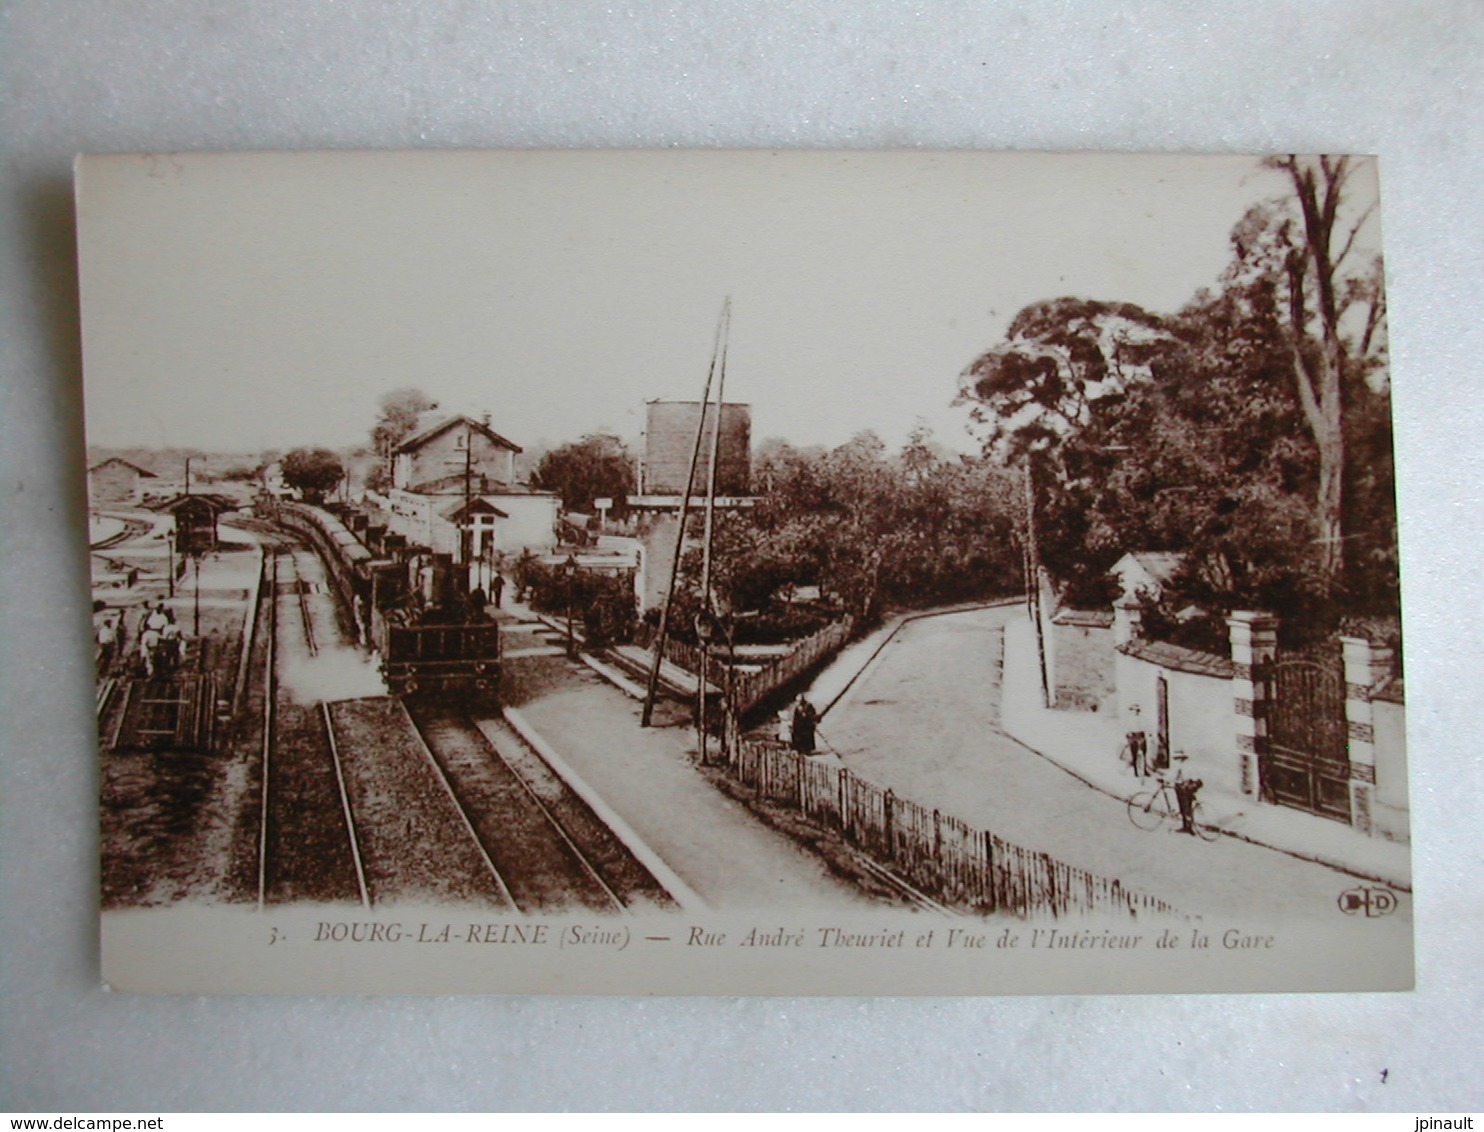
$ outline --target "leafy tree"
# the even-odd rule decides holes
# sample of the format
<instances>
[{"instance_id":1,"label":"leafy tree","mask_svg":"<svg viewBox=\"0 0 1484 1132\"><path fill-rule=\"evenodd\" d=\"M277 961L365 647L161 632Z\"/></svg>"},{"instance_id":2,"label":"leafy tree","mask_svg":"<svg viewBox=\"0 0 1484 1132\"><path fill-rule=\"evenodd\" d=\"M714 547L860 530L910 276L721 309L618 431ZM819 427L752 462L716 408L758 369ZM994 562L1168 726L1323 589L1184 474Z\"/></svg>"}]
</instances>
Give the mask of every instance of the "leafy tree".
<instances>
[{"instance_id":1,"label":"leafy tree","mask_svg":"<svg viewBox=\"0 0 1484 1132\"><path fill-rule=\"evenodd\" d=\"M1043 557L1056 574L1094 602L1106 570L1128 549L1177 550L1189 554L1210 577L1226 584L1231 601L1254 602L1275 577L1311 575L1315 562L1304 559L1314 461L1286 373L1282 344L1274 325L1270 296L1260 288L1230 289L1201 297L1165 323L1172 336L1150 360L1148 379L1133 385L1095 421L1040 461L1037 496Z\"/></svg>"},{"instance_id":2,"label":"leafy tree","mask_svg":"<svg viewBox=\"0 0 1484 1132\"><path fill-rule=\"evenodd\" d=\"M1148 379L1151 359L1172 340L1163 320L1137 306L1065 297L1031 304L1019 313L1009 326L1005 342L974 360L961 375L959 403L971 403L973 419L988 427L985 449L1009 457L1054 448L1061 440L1092 423L1100 410L1116 403L1133 383Z\"/></svg>"},{"instance_id":3,"label":"leafy tree","mask_svg":"<svg viewBox=\"0 0 1484 1132\"><path fill-rule=\"evenodd\" d=\"M788 586L819 586L834 608L868 618L883 605L918 607L1012 592L1021 584L1011 510L1014 500L1011 481L1002 469L983 459L965 460L941 450L925 426L918 427L901 453L893 456L875 433L862 433L834 450L797 449L781 441L766 441L760 450L756 480L765 490L755 508L719 515L714 544L713 576L722 607L747 618L750 633L800 628L817 623L818 615L785 608L776 598ZM682 575L693 582L699 575L699 553L692 553L682 565Z\"/></svg>"},{"instance_id":4,"label":"leafy tree","mask_svg":"<svg viewBox=\"0 0 1484 1132\"><path fill-rule=\"evenodd\" d=\"M438 404L420 389L406 387L391 391L381 397L379 403L380 414L371 431L372 449L383 463L368 479L368 485L374 489L382 489L391 482L390 464L393 450L415 430L420 415L438 408Z\"/></svg>"},{"instance_id":5,"label":"leafy tree","mask_svg":"<svg viewBox=\"0 0 1484 1132\"><path fill-rule=\"evenodd\" d=\"M300 491L307 501L319 502L340 483L344 476L344 468L338 456L331 451L323 448L298 448L289 452L282 460L282 474L285 484Z\"/></svg>"},{"instance_id":6,"label":"leafy tree","mask_svg":"<svg viewBox=\"0 0 1484 1132\"><path fill-rule=\"evenodd\" d=\"M1272 159L1267 164L1289 175L1293 197L1253 208L1233 235L1238 257L1229 274L1235 279L1257 277L1274 289L1295 390L1319 458L1316 521L1322 583L1331 592L1344 582L1346 530L1345 492L1350 405L1366 378L1385 365L1385 310L1380 256L1352 271L1345 265L1375 206L1373 198L1356 214L1350 199L1350 182L1359 168L1351 158L1286 156Z\"/></svg>"},{"instance_id":7,"label":"leafy tree","mask_svg":"<svg viewBox=\"0 0 1484 1132\"><path fill-rule=\"evenodd\" d=\"M634 488L633 460L626 446L618 437L602 433L586 435L579 441L564 445L544 454L532 476L533 487L560 493L564 509L583 512L591 511L597 498L613 498L615 511L620 517L626 510L627 498Z\"/></svg>"},{"instance_id":8,"label":"leafy tree","mask_svg":"<svg viewBox=\"0 0 1484 1132\"><path fill-rule=\"evenodd\" d=\"M962 377L962 398L975 403L987 425L986 451L1033 466L1036 529L1042 558L1074 604L1100 604L1107 596L1106 570L1127 550L1183 551L1188 565L1167 588L1169 609L1150 609L1147 623L1187 639L1225 637L1220 617L1236 607L1278 611L1292 638L1332 631L1344 616L1394 619L1397 606L1393 484L1379 263L1345 276L1336 270L1364 223L1364 214L1346 219L1347 236L1337 240L1348 166L1339 160L1279 162L1299 187L1295 197L1254 208L1232 232L1233 261L1214 292L1202 292L1175 315L1149 315L1125 305L1064 300L1035 304L1016 318L1007 342L977 359ZM1209 612L1204 627L1188 617L1192 603ZM1312 214L1319 239L1308 240L1305 214ZM1316 275L1332 279L1327 301ZM1336 319L1319 313L1332 300ZM1338 406L1338 423L1324 415Z\"/></svg>"},{"instance_id":9,"label":"leafy tree","mask_svg":"<svg viewBox=\"0 0 1484 1132\"><path fill-rule=\"evenodd\" d=\"M632 639L637 622L637 602L631 582L627 577L611 577L576 569L569 575L562 564L543 564L531 558L524 558L517 566L517 577L523 589L528 590L528 599L534 608L558 616L565 616L570 612L580 619L588 643L594 647L626 643Z\"/></svg>"}]
</instances>

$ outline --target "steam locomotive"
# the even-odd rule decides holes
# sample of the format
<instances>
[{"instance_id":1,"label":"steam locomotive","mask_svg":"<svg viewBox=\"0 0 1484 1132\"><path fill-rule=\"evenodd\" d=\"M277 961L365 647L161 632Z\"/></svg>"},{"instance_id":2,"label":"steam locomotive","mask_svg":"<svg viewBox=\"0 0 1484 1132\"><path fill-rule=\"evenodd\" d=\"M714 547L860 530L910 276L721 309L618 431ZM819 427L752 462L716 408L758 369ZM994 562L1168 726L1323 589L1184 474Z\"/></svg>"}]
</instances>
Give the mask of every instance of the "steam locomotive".
<instances>
[{"instance_id":1,"label":"steam locomotive","mask_svg":"<svg viewBox=\"0 0 1484 1132\"><path fill-rule=\"evenodd\" d=\"M344 608L353 615L358 633L377 651L389 690L400 697L420 693L429 695L492 696L498 688L500 661L499 625L470 605L470 595L450 556L407 543L406 539L354 512L335 513L325 508L263 495L257 507L258 514L301 537L319 554Z\"/></svg>"}]
</instances>

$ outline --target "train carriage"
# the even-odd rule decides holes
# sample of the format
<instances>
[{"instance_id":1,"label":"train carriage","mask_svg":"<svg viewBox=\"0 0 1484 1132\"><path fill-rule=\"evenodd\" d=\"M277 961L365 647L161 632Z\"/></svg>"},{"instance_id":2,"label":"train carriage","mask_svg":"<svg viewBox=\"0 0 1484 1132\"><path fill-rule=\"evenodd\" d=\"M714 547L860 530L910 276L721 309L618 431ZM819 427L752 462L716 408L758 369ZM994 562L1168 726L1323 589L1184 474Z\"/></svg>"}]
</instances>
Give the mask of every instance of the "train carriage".
<instances>
[{"instance_id":1,"label":"train carriage","mask_svg":"<svg viewBox=\"0 0 1484 1132\"><path fill-rule=\"evenodd\" d=\"M397 624L378 615L374 637L383 661L383 671L393 695L408 695L418 692L484 694L495 690L499 668L499 626L492 621L458 624Z\"/></svg>"}]
</instances>

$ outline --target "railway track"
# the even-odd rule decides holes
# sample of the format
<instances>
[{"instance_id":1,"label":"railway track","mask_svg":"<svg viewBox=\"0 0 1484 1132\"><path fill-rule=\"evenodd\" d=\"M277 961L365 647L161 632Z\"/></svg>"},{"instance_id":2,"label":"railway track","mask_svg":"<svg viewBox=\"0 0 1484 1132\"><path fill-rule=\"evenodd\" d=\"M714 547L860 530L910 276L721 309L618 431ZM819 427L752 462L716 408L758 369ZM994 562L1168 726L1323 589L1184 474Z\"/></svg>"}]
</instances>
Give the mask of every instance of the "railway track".
<instances>
[{"instance_id":1,"label":"railway track","mask_svg":"<svg viewBox=\"0 0 1484 1132\"><path fill-rule=\"evenodd\" d=\"M459 707L428 701L410 700L403 703L449 793L506 888L516 909L528 913L583 909L613 914L675 906L671 897L619 839L559 777L513 735L494 725L497 743Z\"/></svg>"},{"instance_id":2,"label":"railway track","mask_svg":"<svg viewBox=\"0 0 1484 1132\"><path fill-rule=\"evenodd\" d=\"M264 596L259 609L263 674L257 881L259 908L297 901L355 902L366 908L400 903L472 903L528 915L575 910L608 915L675 908L674 900L627 846L547 764L502 724L475 721L460 707L427 699L401 700L379 695L328 702L307 689L326 687L301 675L321 662L332 667L349 652L344 626L327 610L312 553L291 537L274 533L265 540Z\"/></svg>"},{"instance_id":3,"label":"railway track","mask_svg":"<svg viewBox=\"0 0 1484 1132\"><path fill-rule=\"evenodd\" d=\"M310 656L319 654L304 584L291 543L270 550L268 598L265 621L267 650L261 755L260 829L258 847L257 899L259 907L296 899L330 901L353 900L368 908L372 901L333 719L325 703L299 704L284 694L279 678L285 636L300 635ZM285 575L297 618L283 616Z\"/></svg>"},{"instance_id":4,"label":"railway track","mask_svg":"<svg viewBox=\"0 0 1484 1132\"><path fill-rule=\"evenodd\" d=\"M340 625L313 596L325 593L312 576L308 553L295 540L274 537L265 569L265 599L260 615L265 651L256 897L260 908L294 901L355 902L366 908L397 903L474 903L508 911L519 907L442 772L427 754L397 702L382 696L329 702L306 693L301 673L321 659L333 666L332 650L344 643ZM297 664L299 673L285 687L284 674Z\"/></svg>"}]
</instances>

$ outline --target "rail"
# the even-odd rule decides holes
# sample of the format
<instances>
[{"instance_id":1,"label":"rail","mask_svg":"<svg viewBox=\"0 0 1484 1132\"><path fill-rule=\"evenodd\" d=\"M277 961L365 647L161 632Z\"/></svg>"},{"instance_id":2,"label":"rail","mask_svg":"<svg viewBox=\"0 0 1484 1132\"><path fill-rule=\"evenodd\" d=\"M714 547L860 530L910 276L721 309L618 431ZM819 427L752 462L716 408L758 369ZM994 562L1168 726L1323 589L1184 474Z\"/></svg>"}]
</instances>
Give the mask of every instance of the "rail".
<instances>
[{"instance_id":1,"label":"rail","mask_svg":"<svg viewBox=\"0 0 1484 1132\"><path fill-rule=\"evenodd\" d=\"M310 656L315 657L320 653L315 635L312 617L310 613L303 575L291 550L289 559L293 574L293 583L297 604L302 620L306 644Z\"/></svg>"},{"instance_id":2,"label":"rail","mask_svg":"<svg viewBox=\"0 0 1484 1132\"><path fill-rule=\"evenodd\" d=\"M370 908L371 903L357 831L333 723L328 704L321 700L319 706L336 780L356 875L360 902L363 908Z\"/></svg>"},{"instance_id":3,"label":"rail","mask_svg":"<svg viewBox=\"0 0 1484 1132\"><path fill-rule=\"evenodd\" d=\"M498 850L488 845L476 828L474 817L455 783L446 748L451 731L461 733L472 741L486 754L489 766L517 787L522 807L528 814L539 815L539 823L554 836L583 878L594 886L611 911L627 913L627 905L584 849L538 794L531 782L480 730L466 713L457 711L444 715L425 705L414 705L402 700L402 706L422 739L430 764L505 897L514 908L525 914L533 914L542 910L541 902L532 900L529 891L523 898L515 893L494 860ZM525 845L526 851L534 851L534 846Z\"/></svg>"},{"instance_id":4,"label":"rail","mask_svg":"<svg viewBox=\"0 0 1484 1132\"><path fill-rule=\"evenodd\" d=\"M253 640L256 630L258 608L261 603L267 575L268 553L260 544L257 551L259 557L256 587L248 604L242 634L242 638L232 700L232 712L235 718L240 712L242 699L246 686Z\"/></svg>"},{"instance_id":5,"label":"rail","mask_svg":"<svg viewBox=\"0 0 1484 1132\"><path fill-rule=\"evenodd\" d=\"M275 548L265 562L265 569L272 582L267 588L268 601L265 654L263 725L261 741L261 774L257 884L258 894L257 907L261 912L266 904L270 782L275 711L276 679L275 675L277 635L277 563L279 552Z\"/></svg>"},{"instance_id":6,"label":"rail","mask_svg":"<svg viewBox=\"0 0 1484 1132\"><path fill-rule=\"evenodd\" d=\"M311 615L293 546L286 544L275 547L265 559L267 607L263 628L265 635L263 684L264 690L257 855L257 907L260 912L267 906L269 890L269 833L273 796L281 768L276 766L279 682L277 674L280 622L280 563L287 558L292 576L295 603L301 617L306 646L311 656L317 654ZM362 908L369 909L373 903L333 720L327 703L321 701L317 704L324 745L333 772L336 792L356 882L357 898Z\"/></svg>"}]
</instances>

